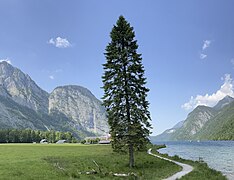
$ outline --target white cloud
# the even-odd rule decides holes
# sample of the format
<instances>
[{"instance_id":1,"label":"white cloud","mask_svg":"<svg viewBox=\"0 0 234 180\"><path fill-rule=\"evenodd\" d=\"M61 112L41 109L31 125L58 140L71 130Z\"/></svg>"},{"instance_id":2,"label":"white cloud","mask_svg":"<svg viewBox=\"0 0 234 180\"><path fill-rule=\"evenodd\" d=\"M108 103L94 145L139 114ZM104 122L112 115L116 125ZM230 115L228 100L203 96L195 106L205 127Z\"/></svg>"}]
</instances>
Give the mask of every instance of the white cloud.
<instances>
[{"instance_id":1,"label":"white cloud","mask_svg":"<svg viewBox=\"0 0 234 180\"><path fill-rule=\"evenodd\" d=\"M8 63L11 64L12 64L10 59L8 58L4 59L0 59L0 62L4 62L3 61Z\"/></svg>"},{"instance_id":2,"label":"white cloud","mask_svg":"<svg viewBox=\"0 0 234 180\"><path fill-rule=\"evenodd\" d=\"M206 54L200 53L200 59L204 59L208 57L207 56Z\"/></svg>"},{"instance_id":3,"label":"white cloud","mask_svg":"<svg viewBox=\"0 0 234 180\"><path fill-rule=\"evenodd\" d=\"M234 69L234 58L231 59L231 63L233 66Z\"/></svg>"},{"instance_id":4,"label":"white cloud","mask_svg":"<svg viewBox=\"0 0 234 180\"><path fill-rule=\"evenodd\" d=\"M47 42L50 44L55 44L55 42L53 38L52 38Z\"/></svg>"},{"instance_id":5,"label":"white cloud","mask_svg":"<svg viewBox=\"0 0 234 180\"><path fill-rule=\"evenodd\" d=\"M65 38L58 37L54 39L52 37L48 42L48 44L51 44L58 48L66 48L71 47L71 43Z\"/></svg>"},{"instance_id":6,"label":"white cloud","mask_svg":"<svg viewBox=\"0 0 234 180\"><path fill-rule=\"evenodd\" d=\"M205 40L203 41L203 45L202 49L204 50L210 46L211 42L210 40Z\"/></svg>"},{"instance_id":7,"label":"white cloud","mask_svg":"<svg viewBox=\"0 0 234 180\"><path fill-rule=\"evenodd\" d=\"M60 73L64 71L61 69L57 69L53 72L58 73Z\"/></svg>"},{"instance_id":8,"label":"white cloud","mask_svg":"<svg viewBox=\"0 0 234 180\"><path fill-rule=\"evenodd\" d=\"M217 104L217 102L224 98L224 97L228 95L234 97L234 83L233 79L232 79L230 74L225 74L225 77L221 79L224 81L224 82L222 86L221 86L219 90L218 90L214 93L210 95L209 94L203 95L197 95L194 99L193 95L188 102L182 105L182 108L186 110L191 110L198 106L199 105L203 105L207 106L212 107Z\"/></svg>"},{"instance_id":9,"label":"white cloud","mask_svg":"<svg viewBox=\"0 0 234 180\"><path fill-rule=\"evenodd\" d=\"M52 80L54 80L54 77L55 76L51 75L48 77Z\"/></svg>"},{"instance_id":10,"label":"white cloud","mask_svg":"<svg viewBox=\"0 0 234 180\"><path fill-rule=\"evenodd\" d=\"M204 40L203 43L202 49L200 53L200 59L204 59L207 58L207 54L204 53L205 49L206 49L210 46L211 42L211 40Z\"/></svg>"},{"instance_id":11,"label":"white cloud","mask_svg":"<svg viewBox=\"0 0 234 180\"><path fill-rule=\"evenodd\" d=\"M49 70L43 69L42 72L47 74L48 78L52 80L57 79L57 75L63 72L63 69L58 68L58 69L53 70Z\"/></svg>"}]
</instances>

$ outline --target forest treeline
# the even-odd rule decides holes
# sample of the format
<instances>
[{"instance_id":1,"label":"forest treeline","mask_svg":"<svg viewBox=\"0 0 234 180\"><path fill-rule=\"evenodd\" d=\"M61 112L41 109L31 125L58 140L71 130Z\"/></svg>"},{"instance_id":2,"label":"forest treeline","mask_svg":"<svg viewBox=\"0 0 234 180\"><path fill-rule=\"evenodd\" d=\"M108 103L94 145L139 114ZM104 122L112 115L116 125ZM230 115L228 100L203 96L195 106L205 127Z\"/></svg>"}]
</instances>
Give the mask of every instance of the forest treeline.
<instances>
[{"instance_id":1,"label":"forest treeline","mask_svg":"<svg viewBox=\"0 0 234 180\"><path fill-rule=\"evenodd\" d=\"M62 140L66 140L73 143L77 142L77 138L73 137L72 133L68 132L64 132L54 131L53 130L49 131L45 131L26 129L27 130L11 129L3 129L1 130L0 131L0 143L30 143L35 142L39 143L42 139L48 139L46 140L50 143L54 143L62 139Z\"/></svg>"}]
</instances>

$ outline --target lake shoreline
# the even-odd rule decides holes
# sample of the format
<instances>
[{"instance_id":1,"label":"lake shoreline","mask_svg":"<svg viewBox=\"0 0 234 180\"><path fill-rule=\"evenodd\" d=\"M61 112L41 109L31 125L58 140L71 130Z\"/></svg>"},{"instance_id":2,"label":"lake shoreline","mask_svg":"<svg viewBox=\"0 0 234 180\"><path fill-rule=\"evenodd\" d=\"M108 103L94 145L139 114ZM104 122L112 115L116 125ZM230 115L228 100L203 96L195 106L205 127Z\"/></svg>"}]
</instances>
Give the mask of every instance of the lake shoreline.
<instances>
[{"instance_id":1,"label":"lake shoreline","mask_svg":"<svg viewBox=\"0 0 234 180\"><path fill-rule=\"evenodd\" d=\"M153 144L166 144L166 148L161 148L159 151L160 154L167 154L170 156L174 156L176 155L184 159L186 159L194 161L205 161L208 165L211 168L221 172L224 175L229 179L234 179L234 168L230 165L234 163L234 158L233 160L234 155L233 151L234 145L234 141L198 141L200 142L194 141L161 141L163 142L158 141L157 142L153 142Z\"/></svg>"}]
</instances>

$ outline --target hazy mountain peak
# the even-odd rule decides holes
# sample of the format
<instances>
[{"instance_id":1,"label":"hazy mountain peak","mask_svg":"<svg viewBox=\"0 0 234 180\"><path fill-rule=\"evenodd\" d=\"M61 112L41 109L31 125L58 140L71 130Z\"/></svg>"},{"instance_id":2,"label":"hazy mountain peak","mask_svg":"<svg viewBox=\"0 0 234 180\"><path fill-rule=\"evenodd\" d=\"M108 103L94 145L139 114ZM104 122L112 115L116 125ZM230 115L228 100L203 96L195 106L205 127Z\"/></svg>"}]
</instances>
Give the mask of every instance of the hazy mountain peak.
<instances>
[{"instance_id":1,"label":"hazy mountain peak","mask_svg":"<svg viewBox=\"0 0 234 180\"><path fill-rule=\"evenodd\" d=\"M88 96L92 97L96 99L96 98L91 92L91 91L84 87L77 85L66 85L62 86L59 86L54 89L54 91L56 91L60 89L62 89L68 91L75 91L79 92L84 95L87 96Z\"/></svg>"},{"instance_id":2,"label":"hazy mountain peak","mask_svg":"<svg viewBox=\"0 0 234 180\"><path fill-rule=\"evenodd\" d=\"M13 66L11 64L4 60L2 60L1 62L0 60L0 64L5 64L3 65L10 64L8 65Z\"/></svg>"},{"instance_id":3,"label":"hazy mountain peak","mask_svg":"<svg viewBox=\"0 0 234 180\"><path fill-rule=\"evenodd\" d=\"M232 97L228 95L226 96L217 103L213 108L216 110L220 110L225 106L229 104L234 101L234 97L233 99Z\"/></svg>"},{"instance_id":4,"label":"hazy mountain peak","mask_svg":"<svg viewBox=\"0 0 234 180\"><path fill-rule=\"evenodd\" d=\"M198 105L195 109L188 114L188 117L193 116L197 116L197 113L206 112L211 112L216 111L212 108L204 105Z\"/></svg>"},{"instance_id":5,"label":"hazy mountain peak","mask_svg":"<svg viewBox=\"0 0 234 180\"><path fill-rule=\"evenodd\" d=\"M13 73L15 69L13 66L5 61L1 61L3 62L0 62L0 73L1 77L5 75L5 76L9 75L8 76L13 74Z\"/></svg>"},{"instance_id":6,"label":"hazy mountain peak","mask_svg":"<svg viewBox=\"0 0 234 180\"><path fill-rule=\"evenodd\" d=\"M222 99L233 100L234 100L234 98L228 95L227 95Z\"/></svg>"},{"instance_id":7,"label":"hazy mountain peak","mask_svg":"<svg viewBox=\"0 0 234 180\"><path fill-rule=\"evenodd\" d=\"M10 98L21 105L25 106L34 110L46 113L48 112L48 93L41 89L28 75L23 73L22 71L17 68L14 67L10 64L4 61L0 63L0 81L1 89L2 89L6 90L1 92L0 94L6 97Z\"/></svg>"}]
</instances>

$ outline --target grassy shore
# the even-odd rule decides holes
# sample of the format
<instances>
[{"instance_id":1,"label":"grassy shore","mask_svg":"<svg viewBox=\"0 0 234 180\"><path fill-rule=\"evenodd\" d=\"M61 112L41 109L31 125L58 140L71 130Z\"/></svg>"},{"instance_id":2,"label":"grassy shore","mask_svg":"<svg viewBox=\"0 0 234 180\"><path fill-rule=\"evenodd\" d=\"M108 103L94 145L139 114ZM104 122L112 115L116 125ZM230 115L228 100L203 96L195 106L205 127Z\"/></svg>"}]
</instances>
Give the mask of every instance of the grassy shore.
<instances>
[{"instance_id":1,"label":"grassy shore","mask_svg":"<svg viewBox=\"0 0 234 180\"><path fill-rule=\"evenodd\" d=\"M120 155L112 152L110 145L88 145L66 144L62 145L52 144L45 145L37 144L0 144L0 175L1 179L75 179L135 179L136 175L140 179L162 179L173 174L181 169L180 167L172 163L152 157L144 152L136 154L136 168L132 169L128 169L128 156L124 154ZM135 175L125 178L114 177L112 173L131 173ZM90 172L95 174L85 175ZM95 166L94 160L97 164Z\"/></svg>"},{"instance_id":2,"label":"grassy shore","mask_svg":"<svg viewBox=\"0 0 234 180\"><path fill-rule=\"evenodd\" d=\"M163 179L181 170L181 167L169 162L150 156L146 152L136 153L136 168L132 169L128 169L128 156L125 154L119 154L113 153L110 145L89 145L67 144L60 145L56 144L49 144L45 145L37 144L0 144L0 175L1 179L25 179L23 180L32 179L69 179L142 179L147 180L156 179ZM184 179L225 179L220 173L209 169L206 165L195 163L191 161L186 161L186 163L193 165L196 170L189 175ZM116 177L112 175L115 173L128 173L133 174L128 177Z\"/></svg>"},{"instance_id":3,"label":"grassy shore","mask_svg":"<svg viewBox=\"0 0 234 180\"><path fill-rule=\"evenodd\" d=\"M166 147L164 146L166 145L161 145L157 146L157 145L153 147L153 149L152 153L177 161L183 163L188 164L194 167L194 170L190 173L187 175L182 177L181 180L207 180L226 180L227 178L220 172L215 170L208 167L207 163L206 163L202 161L198 161L186 160L181 158L177 156L172 156L174 157L169 156L166 154L161 154L157 152L158 149Z\"/></svg>"}]
</instances>

